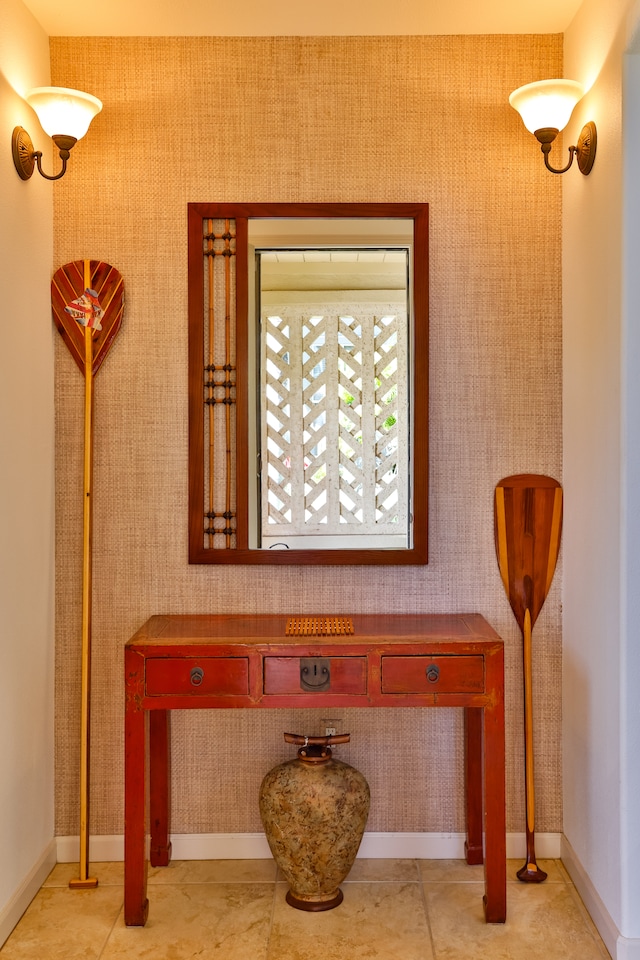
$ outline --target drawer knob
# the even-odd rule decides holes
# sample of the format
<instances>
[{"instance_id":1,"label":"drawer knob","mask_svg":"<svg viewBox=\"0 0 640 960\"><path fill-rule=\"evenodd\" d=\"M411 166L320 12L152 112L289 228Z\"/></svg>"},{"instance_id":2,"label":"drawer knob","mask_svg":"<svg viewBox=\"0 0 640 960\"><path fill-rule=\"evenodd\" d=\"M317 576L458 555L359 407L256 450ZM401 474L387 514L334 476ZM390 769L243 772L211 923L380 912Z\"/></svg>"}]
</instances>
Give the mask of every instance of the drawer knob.
<instances>
[{"instance_id":1,"label":"drawer knob","mask_svg":"<svg viewBox=\"0 0 640 960\"><path fill-rule=\"evenodd\" d=\"M199 667L193 667L190 673L190 678L192 686L199 686L202 684L204 676L204 670Z\"/></svg>"},{"instance_id":2,"label":"drawer knob","mask_svg":"<svg viewBox=\"0 0 640 960\"><path fill-rule=\"evenodd\" d=\"M429 682L434 683L438 681L440 672L439 666L435 664L430 664L426 670L426 677Z\"/></svg>"}]
</instances>

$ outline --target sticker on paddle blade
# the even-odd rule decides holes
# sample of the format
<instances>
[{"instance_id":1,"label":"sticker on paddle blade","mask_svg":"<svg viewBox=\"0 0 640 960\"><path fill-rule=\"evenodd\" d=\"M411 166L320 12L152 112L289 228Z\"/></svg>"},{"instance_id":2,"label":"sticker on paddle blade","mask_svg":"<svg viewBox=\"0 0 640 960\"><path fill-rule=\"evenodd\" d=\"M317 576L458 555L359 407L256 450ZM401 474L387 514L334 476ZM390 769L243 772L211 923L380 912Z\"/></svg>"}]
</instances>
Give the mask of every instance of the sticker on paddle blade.
<instances>
[{"instance_id":1,"label":"sticker on paddle blade","mask_svg":"<svg viewBox=\"0 0 640 960\"><path fill-rule=\"evenodd\" d=\"M104 311L101 306L96 292L88 287L83 294L65 307L65 311L83 327L100 331L102 328L100 321L104 315Z\"/></svg>"}]
</instances>

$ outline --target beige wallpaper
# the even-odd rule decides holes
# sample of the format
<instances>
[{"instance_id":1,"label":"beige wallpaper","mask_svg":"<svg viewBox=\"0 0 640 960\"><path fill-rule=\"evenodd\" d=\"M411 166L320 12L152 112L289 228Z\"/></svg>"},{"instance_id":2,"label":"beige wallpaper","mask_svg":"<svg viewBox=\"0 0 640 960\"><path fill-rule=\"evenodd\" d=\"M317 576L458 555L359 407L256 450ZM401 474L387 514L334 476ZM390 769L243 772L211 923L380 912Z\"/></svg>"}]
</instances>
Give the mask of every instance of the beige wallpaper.
<instances>
[{"instance_id":1,"label":"beige wallpaper","mask_svg":"<svg viewBox=\"0 0 640 960\"><path fill-rule=\"evenodd\" d=\"M96 380L92 748L92 831L98 835L123 832L122 648L125 641L152 613L190 611L479 611L507 641L508 830L524 830L521 641L498 574L493 543L492 499L495 482L514 472L543 472L561 478L560 181L545 171L538 147L506 100L510 91L522 83L562 73L560 36L388 37L384 38L52 38L52 82L93 92L105 108L72 155L69 173L55 187L55 266L84 257L106 259L123 273L127 292L123 328ZM186 204L203 201L423 201L431 203L430 564L412 568L268 568L189 566L187 562ZM292 751L281 742L284 729L315 732L324 713L317 711L186 712L174 716L173 829L178 833L259 831L257 792L263 772ZM341 718L353 739L338 755L359 767L371 782L372 804L369 831L457 831L462 829L461 718L458 711L349 711ZM56 351L57 491L57 834L78 833L78 781L82 424L83 379L59 339ZM534 633L537 807L537 831L561 830L560 569Z\"/></svg>"}]
</instances>

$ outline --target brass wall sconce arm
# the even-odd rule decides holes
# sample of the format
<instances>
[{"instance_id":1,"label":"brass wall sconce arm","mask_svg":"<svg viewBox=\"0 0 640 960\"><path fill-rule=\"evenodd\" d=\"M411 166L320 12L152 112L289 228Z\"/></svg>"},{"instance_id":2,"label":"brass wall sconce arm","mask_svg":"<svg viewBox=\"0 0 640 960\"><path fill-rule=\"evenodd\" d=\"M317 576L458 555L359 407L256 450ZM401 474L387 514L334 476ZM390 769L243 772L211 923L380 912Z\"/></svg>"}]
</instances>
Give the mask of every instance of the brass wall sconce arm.
<instances>
[{"instance_id":1,"label":"brass wall sconce arm","mask_svg":"<svg viewBox=\"0 0 640 960\"><path fill-rule=\"evenodd\" d=\"M569 170L575 159L580 170L583 175L588 175L592 169L595 159L597 143L597 133L595 123L589 120L583 127L576 145L569 146L569 161L563 168L559 169L552 167L549 161L549 156L553 142L560 131L554 128L543 128L535 131L534 134L540 143L546 168L553 173L562 174Z\"/></svg>"},{"instance_id":2,"label":"brass wall sconce arm","mask_svg":"<svg viewBox=\"0 0 640 960\"><path fill-rule=\"evenodd\" d=\"M65 174L70 151L77 141L75 137L63 135L55 135L51 138L59 149L59 155L62 160L62 169L56 175L50 175L44 172L41 165L42 151L35 151L29 133L23 128L18 126L13 130L12 143L12 150L15 167L22 180L29 180L36 166L40 175L47 180L58 180Z\"/></svg>"}]
</instances>

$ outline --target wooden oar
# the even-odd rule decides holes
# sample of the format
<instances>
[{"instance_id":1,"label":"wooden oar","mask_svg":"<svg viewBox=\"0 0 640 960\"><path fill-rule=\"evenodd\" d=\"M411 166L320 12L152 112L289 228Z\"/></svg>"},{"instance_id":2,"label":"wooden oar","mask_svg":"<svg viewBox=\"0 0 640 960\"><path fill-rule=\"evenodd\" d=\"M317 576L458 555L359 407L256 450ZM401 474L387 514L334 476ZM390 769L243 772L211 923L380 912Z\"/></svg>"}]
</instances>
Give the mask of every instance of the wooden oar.
<instances>
[{"instance_id":1,"label":"wooden oar","mask_svg":"<svg viewBox=\"0 0 640 960\"><path fill-rule=\"evenodd\" d=\"M557 561L562 527L562 489L557 481L549 477L531 474L521 474L502 479L496 487L494 509L496 553L504 587L512 609L523 635L526 830L526 862L516 875L524 882L542 882L548 875L537 866L535 855L535 816L532 673L532 629L549 592Z\"/></svg>"},{"instance_id":2,"label":"wooden oar","mask_svg":"<svg viewBox=\"0 0 640 960\"><path fill-rule=\"evenodd\" d=\"M57 270L52 281L52 309L54 321L73 357L85 378L84 419L83 519L81 682L80 803L80 850L79 877L70 880L70 887L84 889L98 886L98 880L89 876L90 689L92 569L92 505L93 387L94 377L105 358L120 327L124 304L124 288L121 274L108 264L94 259L69 263Z\"/></svg>"}]
</instances>

